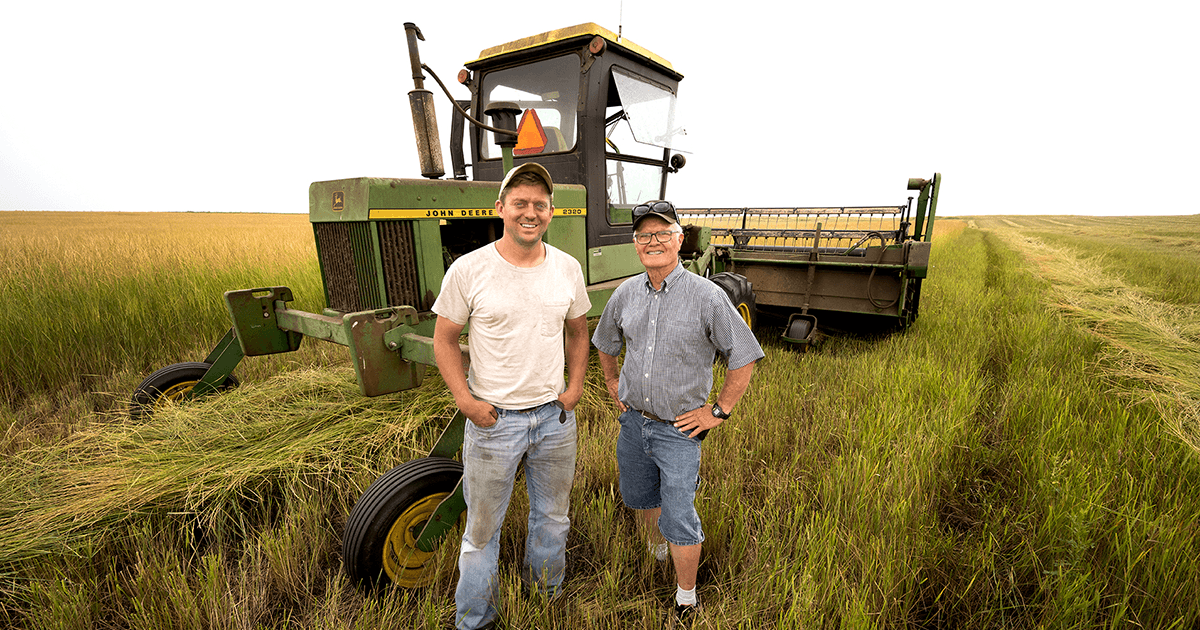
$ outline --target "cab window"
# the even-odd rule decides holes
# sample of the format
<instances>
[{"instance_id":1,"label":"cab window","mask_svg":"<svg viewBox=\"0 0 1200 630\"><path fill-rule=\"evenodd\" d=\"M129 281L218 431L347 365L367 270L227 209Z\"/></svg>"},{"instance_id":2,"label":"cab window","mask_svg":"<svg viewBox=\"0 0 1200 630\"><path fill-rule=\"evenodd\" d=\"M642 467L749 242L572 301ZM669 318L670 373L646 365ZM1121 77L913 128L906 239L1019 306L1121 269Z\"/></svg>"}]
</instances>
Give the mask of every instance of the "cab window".
<instances>
[{"instance_id":1,"label":"cab window","mask_svg":"<svg viewBox=\"0 0 1200 630\"><path fill-rule=\"evenodd\" d=\"M679 150L686 140L686 131L679 125L676 114L676 96L669 88L615 65L612 69L605 128L606 188L609 209L608 223L615 225L631 223L631 210L636 204L659 198L661 191L663 174L669 149Z\"/></svg>"},{"instance_id":2,"label":"cab window","mask_svg":"<svg viewBox=\"0 0 1200 630\"><path fill-rule=\"evenodd\" d=\"M578 55L567 55L485 74L482 85L483 103L502 101L514 102L523 111L517 120L519 142L513 153L518 157L569 151L575 147L577 135L577 116L580 76ZM483 159L501 158L501 149L494 142L494 132L486 131L480 147Z\"/></svg>"}]
</instances>

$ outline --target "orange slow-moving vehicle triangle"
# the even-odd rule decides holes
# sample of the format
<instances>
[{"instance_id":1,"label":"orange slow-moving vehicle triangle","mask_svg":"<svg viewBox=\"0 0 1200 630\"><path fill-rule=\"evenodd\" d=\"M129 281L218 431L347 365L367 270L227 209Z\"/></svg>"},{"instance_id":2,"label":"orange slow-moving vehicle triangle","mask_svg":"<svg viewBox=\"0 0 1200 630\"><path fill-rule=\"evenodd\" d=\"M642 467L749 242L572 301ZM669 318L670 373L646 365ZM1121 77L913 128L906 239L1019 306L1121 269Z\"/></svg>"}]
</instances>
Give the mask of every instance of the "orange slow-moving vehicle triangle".
<instances>
[{"instance_id":1,"label":"orange slow-moving vehicle triangle","mask_svg":"<svg viewBox=\"0 0 1200 630\"><path fill-rule=\"evenodd\" d=\"M517 131L518 143L512 152L516 155L529 155L541 153L547 144L547 136L535 110L531 108L525 110Z\"/></svg>"}]
</instances>

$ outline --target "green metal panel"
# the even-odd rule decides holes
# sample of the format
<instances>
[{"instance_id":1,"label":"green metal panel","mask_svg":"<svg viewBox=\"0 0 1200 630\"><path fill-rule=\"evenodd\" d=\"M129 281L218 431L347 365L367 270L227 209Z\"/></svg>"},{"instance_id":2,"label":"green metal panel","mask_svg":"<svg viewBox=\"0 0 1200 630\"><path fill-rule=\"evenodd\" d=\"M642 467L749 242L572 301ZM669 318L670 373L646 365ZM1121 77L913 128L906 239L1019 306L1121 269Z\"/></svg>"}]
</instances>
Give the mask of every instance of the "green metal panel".
<instances>
[{"instance_id":1,"label":"green metal panel","mask_svg":"<svg viewBox=\"0 0 1200 630\"><path fill-rule=\"evenodd\" d=\"M431 305L434 298L439 293L445 270L442 254L442 244L438 221L422 220L424 221L413 221L414 243L415 254L417 258L418 276L421 292L427 303Z\"/></svg>"},{"instance_id":2,"label":"green metal panel","mask_svg":"<svg viewBox=\"0 0 1200 630\"><path fill-rule=\"evenodd\" d=\"M454 458L458 453L461 447L465 430L466 417L461 411L456 409L455 413L429 454L432 457Z\"/></svg>"},{"instance_id":3,"label":"green metal panel","mask_svg":"<svg viewBox=\"0 0 1200 630\"><path fill-rule=\"evenodd\" d=\"M933 234L933 228L936 211L938 197L942 176L938 173L934 173L932 184L931 183L932 191L929 205L925 241L931 241Z\"/></svg>"},{"instance_id":4,"label":"green metal panel","mask_svg":"<svg viewBox=\"0 0 1200 630\"><path fill-rule=\"evenodd\" d=\"M244 355L237 340L235 330L231 328L223 337L204 360L211 366L203 376L184 397L188 399L216 391L226 380L240 362Z\"/></svg>"},{"instance_id":5,"label":"green metal panel","mask_svg":"<svg viewBox=\"0 0 1200 630\"><path fill-rule=\"evenodd\" d=\"M454 491L441 502L426 524L415 542L415 547L423 551L430 552L434 550L439 542L446 536L448 532L458 521L461 515L466 509L462 480L460 479Z\"/></svg>"},{"instance_id":6,"label":"green metal panel","mask_svg":"<svg viewBox=\"0 0 1200 630\"><path fill-rule=\"evenodd\" d=\"M449 180L395 179L367 179L370 184L369 204L370 218L432 219L453 218L491 218L498 192L498 184L493 182L473 182ZM391 216L381 215L380 210L406 211L425 210L451 210L451 213L438 213L414 212ZM480 210L487 211L483 214L471 213Z\"/></svg>"},{"instance_id":7,"label":"green metal panel","mask_svg":"<svg viewBox=\"0 0 1200 630\"><path fill-rule=\"evenodd\" d=\"M379 227L377 222L371 222L369 233L371 244L371 251L373 255L366 263L369 268L373 267L373 282L371 288L377 300L374 305L381 309L389 303L385 288L386 284L382 262L383 254L380 243Z\"/></svg>"},{"instance_id":8,"label":"green metal panel","mask_svg":"<svg viewBox=\"0 0 1200 630\"><path fill-rule=\"evenodd\" d=\"M414 388L421 384L425 366L419 363L406 361L401 354L387 347L383 337L388 331L401 325L414 325L417 321L417 312L411 308L398 308L385 311L348 314L343 318L343 324L348 338L352 361L360 388L365 396L376 396Z\"/></svg>"},{"instance_id":9,"label":"green metal panel","mask_svg":"<svg viewBox=\"0 0 1200 630\"><path fill-rule=\"evenodd\" d=\"M587 269L586 230L586 213L587 201L584 186L555 186L554 197L555 214L544 238L550 244L574 257L580 264L585 273Z\"/></svg>"},{"instance_id":10,"label":"green metal panel","mask_svg":"<svg viewBox=\"0 0 1200 630\"><path fill-rule=\"evenodd\" d=\"M224 297L238 342L245 356L256 356L294 351L299 347L302 338L300 334L288 331L280 327L276 312L276 302L292 302L292 293L288 287L269 287L225 292Z\"/></svg>"},{"instance_id":11,"label":"green metal panel","mask_svg":"<svg viewBox=\"0 0 1200 630\"><path fill-rule=\"evenodd\" d=\"M639 259L631 236L629 243L592 248L588 249L587 280L589 284L597 283L641 273L644 269Z\"/></svg>"},{"instance_id":12,"label":"green metal panel","mask_svg":"<svg viewBox=\"0 0 1200 630\"><path fill-rule=\"evenodd\" d=\"M311 222L366 221L368 212L370 189L373 181L388 181L368 178L355 178L311 183L309 191L309 213Z\"/></svg>"},{"instance_id":13,"label":"green metal panel","mask_svg":"<svg viewBox=\"0 0 1200 630\"><path fill-rule=\"evenodd\" d=\"M591 307L587 314L587 317L599 317L602 313L605 306L615 290L615 288L605 288L603 289L589 289L588 295Z\"/></svg>"}]
</instances>

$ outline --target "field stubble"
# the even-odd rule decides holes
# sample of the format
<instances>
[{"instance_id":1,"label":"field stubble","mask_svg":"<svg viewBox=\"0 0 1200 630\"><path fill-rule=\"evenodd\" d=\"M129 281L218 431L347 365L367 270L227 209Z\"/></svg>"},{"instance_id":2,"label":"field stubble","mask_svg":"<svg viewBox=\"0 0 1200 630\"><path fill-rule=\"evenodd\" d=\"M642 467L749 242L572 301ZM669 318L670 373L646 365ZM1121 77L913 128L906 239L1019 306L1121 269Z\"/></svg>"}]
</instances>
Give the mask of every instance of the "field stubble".
<instances>
[{"instance_id":1,"label":"field stubble","mask_svg":"<svg viewBox=\"0 0 1200 630\"><path fill-rule=\"evenodd\" d=\"M1161 408L1131 399L1108 372L1104 340L1079 329L1042 303L1049 290L998 236L942 220L918 323L904 334L828 338L818 350L800 354L759 330L767 354L735 416L706 441L698 506L707 532L699 586L712 628L876 627L1193 627L1200 587L1195 523L1200 522L1196 453L1166 430ZM457 540L441 545L435 585L420 591L363 592L349 585L340 570L340 535L350 506L375 476L427 449L453 403L436 377L419 390L372 399L359 397L351 370L329 355L330 367L289 366L289 374L243 373L243 387L222 396L175 407L142 422L67 404L38 417L68 426L40 436L23 423L0 470L0 621L28 628L446 627L452 616ZM573 497L567 595L549 604L523 591L516 576L525 532L523 489L517 489L501 543L501 620L513 628L662 628L673 586L670 572L649 559L632 515L620 502L612 448L617 424L593 358L580 418L580 451ZM148 333L122 342L151 348L129 352L128 373L187 357L188 348L166 349ZM220 290L186 264L175 291L219 300ZM211 340L190 336L191 347L206 349ZM178 303L172 320L192 316Z\"/></svg>"}]
</instances>

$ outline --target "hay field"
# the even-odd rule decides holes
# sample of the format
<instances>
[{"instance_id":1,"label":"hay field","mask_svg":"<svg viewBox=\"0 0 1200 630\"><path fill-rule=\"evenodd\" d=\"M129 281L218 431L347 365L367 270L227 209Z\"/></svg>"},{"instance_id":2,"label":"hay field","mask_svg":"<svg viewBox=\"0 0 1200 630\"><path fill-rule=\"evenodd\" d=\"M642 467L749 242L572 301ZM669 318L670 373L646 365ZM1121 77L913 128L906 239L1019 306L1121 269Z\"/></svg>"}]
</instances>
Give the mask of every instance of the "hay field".
<instances>
[{"instance_id":1,"label":"hay field","mask_svg":"<svg viewBox=\"0 0 1200 630\"><path fill-rule=\"evenodd\" d=\"M821 628L1196 627L1199 597L1200 458L1186 437L1187 408L1146 374L1167 374L1165 328L1145 334L1135 360L1121 362L1124 322L1089 297L1140 296L1159 305L1188 340L1197 319L1185 303L1164 298L1192 290L1151 273L1120 277L1099 263L1102 281L1073 290L1072 270L1094 257L1063 242L1041 249L1021 245L1033 236L1004 222L939 220L920 319L901 335L831 337L802 354L759 329L766 355L734 417L706 440L698 507L706 531L699 586L708 628ZM423 591L360 592L340 571L340 538L349 508L374 477L426 450L453 408L437 377L418 390L366 400L358 395L352 370L333 352L292 363L243 362L239 389L134 421L114 412L84 379L72 390L36 389L43 369L29 362L26 406L4 412L5 458L0 465L0 625L17 628L449 628L452 619L457 541L443 543L437 580ZM501 628L667 628L672 576L646 555L633 516L620 502L613 448L617 428L594 355L579 416L580 452L573 492L566 596L549 603L525 592L518 580L527 500L518 486L501 541ZM140 327L166 324L168 334L105 334L122 342L104 349L110 368L72 337L58 342L62 362L90 360L107 392L135 385L140 370L205 353L224 326L217 308L210 323L180 326L228 287L292 282L298 297L320 293L304 217L227 217L226 229L256 240L265 221L295 222L296 257L263 255L280 240L266 239L225 260L232 270L205 262L208 252L238 245L207 246L209 216L122 217L117 233L171 222L160 238L184 249L183 233L196 243L191 256L154 255L124 284L114 275L76 273L78 291L102 293L118 306L92 313L82 300L56 314L67 332L99 316L101 331L144 309L158 309ZM101 246L70 264L45 260L29 268L134 268L119 250ZM8 299L34 271L0 276ZM127 247L164 248L148 232ZM1040 243L1069 228L1046 221ZM50 259L72 242L30 250ZM68 299L36 283L22 285L52 299ZM89 231L76 216L63 230ZM1141 234L1161 225L1153 218L1141 222Z\"/></svg>"}]
</instances>

